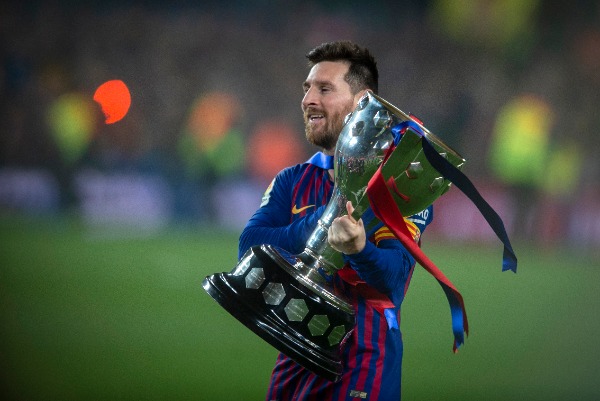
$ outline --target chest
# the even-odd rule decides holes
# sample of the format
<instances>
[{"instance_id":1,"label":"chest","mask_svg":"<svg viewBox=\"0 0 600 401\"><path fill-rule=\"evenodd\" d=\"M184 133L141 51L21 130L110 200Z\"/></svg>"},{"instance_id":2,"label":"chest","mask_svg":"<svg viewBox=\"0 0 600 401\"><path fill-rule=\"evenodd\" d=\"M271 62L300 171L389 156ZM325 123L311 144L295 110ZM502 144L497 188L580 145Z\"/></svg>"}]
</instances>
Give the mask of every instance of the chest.
<instances>
[{"instance_id":1,"label":"chest","mask_svg":"<svg viewBox=\"0 0 600 401\"><path fill-rule=\"evenodd\" d=\"M291 222L313 212L317 208L327 203L331 197L334 185L329 175L328 171L317 167L310 166L299 174L291 190Z\"/></svg>"}]
</instances>

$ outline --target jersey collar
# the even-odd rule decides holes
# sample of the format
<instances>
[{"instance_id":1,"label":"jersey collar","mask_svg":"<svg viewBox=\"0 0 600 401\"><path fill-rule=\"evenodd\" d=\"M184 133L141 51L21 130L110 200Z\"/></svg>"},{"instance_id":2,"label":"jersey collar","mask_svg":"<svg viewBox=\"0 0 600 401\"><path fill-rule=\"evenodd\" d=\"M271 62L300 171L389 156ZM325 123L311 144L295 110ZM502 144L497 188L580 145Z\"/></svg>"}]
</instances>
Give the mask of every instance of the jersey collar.
<instances>
[{"instance_id":1,"label":"jersey collar","mask_svg":"<svg viewBox=\"0 0 600 401\"><path fill-rule=\"evenodd\" d=\"M333 157L325 154L322 152L316 152L307 162L307 163L312 164L316 166L327 170L332 169L334 168Z\"/></svg>"}]
</instances>

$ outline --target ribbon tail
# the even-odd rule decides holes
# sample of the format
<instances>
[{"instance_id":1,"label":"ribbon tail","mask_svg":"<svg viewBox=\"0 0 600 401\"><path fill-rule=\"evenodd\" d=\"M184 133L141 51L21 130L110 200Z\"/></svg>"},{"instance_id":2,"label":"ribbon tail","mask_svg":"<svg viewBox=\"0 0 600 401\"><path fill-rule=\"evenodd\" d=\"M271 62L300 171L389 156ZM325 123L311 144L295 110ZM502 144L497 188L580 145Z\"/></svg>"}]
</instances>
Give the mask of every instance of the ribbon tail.
<instances>
[{"instance_id":1,"label":"ribbon tail","mask_svg":"<svg viewBox=\"0 0 600 401\"><path fill-rule=\"evenodd\" d=\"M388 329L399 329L399 327L398 320L396 316L396 312L394 308L388 308L383 310L388 326Z\"/></svg>"},{"instance_id":2,"label":"ribbon tail","mask_svg":"<svg viewBox=\"0 0 600 401\"><path fill-rule=\"evenodd\" d=\"M449 180L465 194L475 205L486 220L497 236L503 243L504 247L503 254L503 262L502 271L510 270L516 273L517 267L517 259L511 244L503 222L500 217L481 195L470 180L458 169L440 155L434 148L424 135L423 137L422 146L425 155L430 164L447 179Z\"/></svg>"}]
</instances>

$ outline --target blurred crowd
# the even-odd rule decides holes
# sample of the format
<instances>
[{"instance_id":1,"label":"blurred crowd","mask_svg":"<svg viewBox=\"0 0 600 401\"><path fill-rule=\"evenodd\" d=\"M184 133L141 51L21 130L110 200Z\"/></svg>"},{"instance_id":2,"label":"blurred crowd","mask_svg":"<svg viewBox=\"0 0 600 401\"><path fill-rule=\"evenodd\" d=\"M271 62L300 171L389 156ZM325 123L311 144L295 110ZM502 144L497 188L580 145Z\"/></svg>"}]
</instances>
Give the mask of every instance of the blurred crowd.
<instances>
[{"instance_id":1,"label":"blurred crowd","mask_svg":"<svg viewBox=\"0 0 600 401\"><path fill-rule=\"evenodd\" d=\"M597 157L600 139L600 6L593 0L575 0L567 6L538 0L406 1L258 1L146 2L130 1L80 2L74 1L13 1L0 8L0 210L39 214L75 213L91 225L134 225L150 231L171 224L214 224L238 230L257 207L268 183L282 167L306 160L316 150L305 143L300 105L303 81L308 71L304 55L313 47L328 40L351 39L372 49L380 70L380 95L402 110L416 114L430 130L468 159L464 171L505 219L511 234L524 240L587 247L600 246L600 164ZM491 235L465 197L453 190L440 199L434 233L455 238L486 238ZM97 86L114 78L124 81L131 92L131 108L122 120L108 125L92 97Z\"/></svg>"}]
</instances>

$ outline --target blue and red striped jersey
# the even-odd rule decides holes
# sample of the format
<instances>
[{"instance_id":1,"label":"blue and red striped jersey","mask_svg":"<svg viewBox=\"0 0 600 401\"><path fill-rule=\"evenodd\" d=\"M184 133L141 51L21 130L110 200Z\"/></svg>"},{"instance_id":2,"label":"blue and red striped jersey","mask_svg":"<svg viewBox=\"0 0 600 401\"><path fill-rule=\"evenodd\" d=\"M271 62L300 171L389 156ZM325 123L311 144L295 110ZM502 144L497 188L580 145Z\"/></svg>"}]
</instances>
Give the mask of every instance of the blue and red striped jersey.
<instances>
[{"instance_id":1,"label":"blue and red striped jersey","mask_svg":"<svg viewBox=\"0 0 600 401\"><path fill-rule=\"evenodd\" d=\"M357 254L344 256L347 265L332 278L336 291L342 291L352 303L356 314L356 325L344 348L344 370L341 380L334 383L316 375L280 352L272 373L266 399L271 400L399 400L401 395L401 366L403 347L399 324L400 308L410 281L415 263L413 258L386 226L382 226L372 233L363 251ZM307 162L282 170L271 183L265 193L260 207L251 218L240 236L239 249L240 258L252 245L271 244L295 253L300 253L316 225L332 194L334 185L328 171L332 166L332 157L318 153ZM417 241L433 216L433 210L431 206L419 214L405 219L409 230Z\"/></svg>"}]
</instances>

